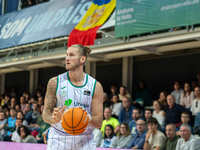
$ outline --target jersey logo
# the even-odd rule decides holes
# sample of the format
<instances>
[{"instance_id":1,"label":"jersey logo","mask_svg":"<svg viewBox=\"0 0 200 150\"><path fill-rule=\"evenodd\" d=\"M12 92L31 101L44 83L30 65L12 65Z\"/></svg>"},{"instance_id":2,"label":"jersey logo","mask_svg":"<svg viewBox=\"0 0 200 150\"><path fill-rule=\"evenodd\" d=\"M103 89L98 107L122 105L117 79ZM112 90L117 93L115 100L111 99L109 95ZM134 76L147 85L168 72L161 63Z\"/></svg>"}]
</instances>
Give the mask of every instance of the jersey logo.
<instances>
[{"instance_id":1,"label":"jersey logo","mask_svg":"<svg viewBox=\"0 0 200 150\"><path fill-rule=\"evenodd\" d=\"M70 106L73 100L69 99L65 101L64 105L68 107Z\"/></svg>"},{"instance_id":2,"label":"jersey logo","mask_svg":"<svg viewBox=\"0 0 200 150\"><path fill-rule=\"evenodd\" d=\"M66 96L66 91L63 91L61 95L64 97Z\"/></svg>"},{"instance_id":3,"label":"jersey logo","mask_svg":"<svg viewBox=\"0 0 200 150\"><path fill-rule=\"evenodd\" d=\"M91 91L84 91L84 95L90 96Z\"/></svg>"},{"instance_id":4,"label":"jersey logo","mask_svg":"<svg viewBox=\"0 0 200 150\"><path fill-rule=\"evenodd\" d=\"M63 87L60 88L63 89L67 87L65 86Z\"/></svg>"}]
</instances>

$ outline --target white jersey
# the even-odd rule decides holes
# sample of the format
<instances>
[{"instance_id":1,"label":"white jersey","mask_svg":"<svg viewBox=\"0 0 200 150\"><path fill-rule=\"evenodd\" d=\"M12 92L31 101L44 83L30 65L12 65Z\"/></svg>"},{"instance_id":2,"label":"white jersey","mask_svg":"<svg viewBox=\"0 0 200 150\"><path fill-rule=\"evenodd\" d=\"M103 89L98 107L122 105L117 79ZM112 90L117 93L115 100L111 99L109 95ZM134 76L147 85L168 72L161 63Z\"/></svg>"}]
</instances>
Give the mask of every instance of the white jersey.
<instances>
[{"instance_id":1,"label":"white jersey","mask_svg":"<svg viewBox=\"0 0 200 150\"><path fill-rule=\"evenodd\" d=\"M56 107L66 105L67 107L65 110L65 111L70 108L77 107L81 107L85 109L91 115L92 115L91 108L92 99L94 94L96 84L96 80L92 77L87 74L85 74L85 78L82 86L76 86L72 84L69 78L69 72L66 72L58 76L57 77L57 85L56 92L57 102ZM65 134L66 135L70 135L66 133L62 127L61 122L58 123L53 125L54 129L55 129L61 133ZM83 133L80 135L87 135L92 134L93 127L92 127L88 125L88 126L87 130Z\"/></svg>"}]
</instances>

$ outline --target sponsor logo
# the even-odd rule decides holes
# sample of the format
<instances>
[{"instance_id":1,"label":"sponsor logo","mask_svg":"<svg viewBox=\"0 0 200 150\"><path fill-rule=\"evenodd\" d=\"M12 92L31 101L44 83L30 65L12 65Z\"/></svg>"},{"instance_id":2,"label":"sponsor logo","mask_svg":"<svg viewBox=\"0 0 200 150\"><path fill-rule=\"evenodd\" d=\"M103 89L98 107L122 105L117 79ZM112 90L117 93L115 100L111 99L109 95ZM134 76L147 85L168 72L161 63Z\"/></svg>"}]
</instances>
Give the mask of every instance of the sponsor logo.
<instances>
[{"instance_id":1,"label":"sponsor logo","mask_svg":"<svg viewBox=\"0 0 200 150\"><path fill-rule=\"evenodd\" d=\"M91 91L84 91L84 95L90 96Z\"/></svg>"},{"instance_id":2,"label":"sponsor logo","mask_svg":"<svg viewBox=\"0 0 200 150\"><path fill-rule=\"evenodd\" d=\"M68 107L70 106L73 101L74 100L69 99L65 101L64 105Z\"/></svg>"},{"instance_id":3,"label":"sponsor logo","mask_svg":"<svg viewBox=\"0 0 200 150\"><path fill-rule=\"evenodd\" d=\"M79 106L83 108L86 108L90 106L88 104L84 104L79 102L74 102L74 106L79 107Z\"/></svg>"}]
</instances>

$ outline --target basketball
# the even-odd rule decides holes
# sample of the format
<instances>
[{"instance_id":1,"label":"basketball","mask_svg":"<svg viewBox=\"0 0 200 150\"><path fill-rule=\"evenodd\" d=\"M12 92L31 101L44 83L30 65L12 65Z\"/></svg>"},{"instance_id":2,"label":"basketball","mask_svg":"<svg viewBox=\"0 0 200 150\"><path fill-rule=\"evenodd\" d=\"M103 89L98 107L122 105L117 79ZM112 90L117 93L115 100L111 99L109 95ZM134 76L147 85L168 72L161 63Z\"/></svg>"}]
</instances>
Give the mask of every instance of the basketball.
<instances>
[{"instance_id":1,"label":"basketball","mask_svg":"<svg viewBox=\"0 0 200 150\"><path fill-rule=\"evenodd\" d=\"M84 132L86 127L87 127L89 122L89 118L86 113L85 111L84 111L80 108L71 108L69 109L65 112L64 113L61 120L61 124L64 130L69 134L74 135L78 135Z\"/></svg>"}]
</instances>

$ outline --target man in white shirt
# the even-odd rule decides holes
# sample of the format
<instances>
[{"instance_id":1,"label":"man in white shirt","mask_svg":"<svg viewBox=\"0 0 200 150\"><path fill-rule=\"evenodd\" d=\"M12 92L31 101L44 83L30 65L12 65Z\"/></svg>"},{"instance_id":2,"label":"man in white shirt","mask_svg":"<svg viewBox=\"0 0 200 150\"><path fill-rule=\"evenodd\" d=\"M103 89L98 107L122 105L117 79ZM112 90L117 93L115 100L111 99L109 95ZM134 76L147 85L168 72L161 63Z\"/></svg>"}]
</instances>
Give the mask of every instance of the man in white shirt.
<instances>
[{"instance_id":1,"label":"man in white shirt","mask_svg":"<svg viewBox=\"0 0 200 150\"><path fill-rule=\"evenodd\" d=\"M178 141L176 148L176 150L200 150L200 141L197 139L191 134L191 130L190 126L186 125L182 125L180 130L181 134L181 138Z\"/></svg>"},{"instance_id":2,"label":"man in white shirt","mask_svg":"<svg viewBox=\"0 0 200 150\"><path fill-rule=\"evenodd\" d=\"M164 134L157 129L158 123L157 119L156 119L152 117L153 118L150 118L147 122L149 131L148 129L148 131L146 135L145 142L144 146L143 147L144 150L157 150L163 145L166 138Z\"/></svg>"},{"instance_id":3,"label":"man in white shirt","mask_svg":"<svg viewBox=\"0 0 200 150\"><path fill-rule=\"evenodd\" d=\"M11 140L14 142L18 142L19 144L20 141L20 137L17 131L18 127L20 127L22 124L22 120L19 118L17 118L15 125L16 126L16 130L13 132Z\"/></svg>"},{"instance_id":4,"label":"man in white shirt","mask_svg":"<svg viewBox=\"0 0 200 150\"><path fill-rule=\"evenodd\" d=\"M200 87L198 86L197 85L194 89L195 94L196 98L196 99L193 100L191 105L191 109L190 109L193 115L196 115L196 113L200 112Z\"/></svg>"}]
</instances>

